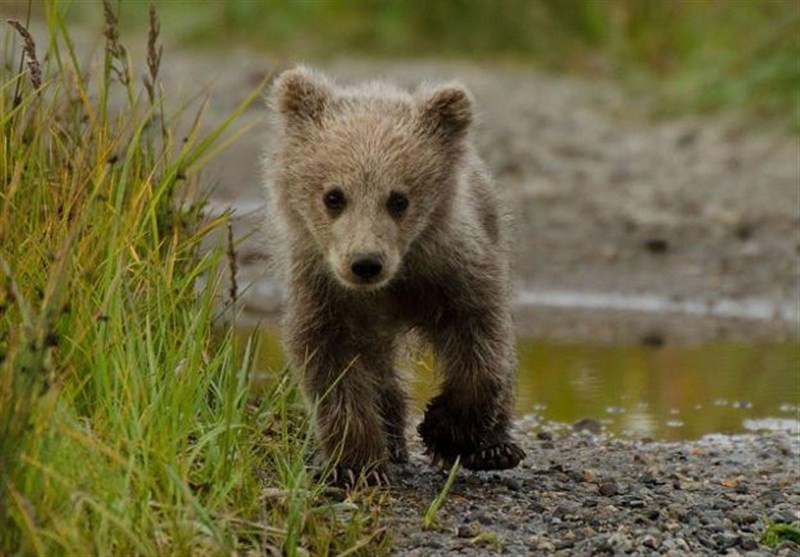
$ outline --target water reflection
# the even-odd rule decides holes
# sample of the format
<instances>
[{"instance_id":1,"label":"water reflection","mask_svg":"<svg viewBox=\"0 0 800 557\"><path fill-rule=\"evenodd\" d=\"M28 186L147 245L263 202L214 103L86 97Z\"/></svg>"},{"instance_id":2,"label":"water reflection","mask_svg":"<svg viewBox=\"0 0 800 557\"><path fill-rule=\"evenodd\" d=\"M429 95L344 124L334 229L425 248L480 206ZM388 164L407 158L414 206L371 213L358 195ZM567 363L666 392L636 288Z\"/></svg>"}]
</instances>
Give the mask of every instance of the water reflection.
<instances>
[{"instance_id":1,"label":"water reflection","mask_svg":"<svg viewBox=\"0 0 800 557\"><path fill-rule=\"evenodd\" d=\"M800 400L800 343L764 344L720 342L691 346L684 345L666 346L656 349L636 345L622 346L563 344L523 339L519 344L520 365L518 411L524 412L534 404L544 404L547 409L543 415L546 419L571 422L585 416L609 419L608 429L616 433L667 439L696 438L709 433L730 433L747 431L745 420L770 417L797 418L785 411ZM588 376L598 380L583 382L579 379Z\"/></svg>"},{"instance_id":2,"label":"water reflection","mask_svg":"<svg viewBox=\"0 0 800 557\"><path fill-rule=\"evenodd\" d=\"M607 430L616 434L659 439L692 439L711 433L736 433L766 427L800 430L800 343L762 343L718 342L699 345L668 345L656 349L637 345L620 346L558 343L532 339L520 339L518 343L519 366L517 396L518 415L535 414L539 420L572 423L586 416L599 420ZM426 402L435 392L437 383L430 357L424 354L410 357L407 367L415 411L421 413ZM262 328L258 340L256 383L266 381L284 364L275 330Z\"/></svg>"}]
</instances>

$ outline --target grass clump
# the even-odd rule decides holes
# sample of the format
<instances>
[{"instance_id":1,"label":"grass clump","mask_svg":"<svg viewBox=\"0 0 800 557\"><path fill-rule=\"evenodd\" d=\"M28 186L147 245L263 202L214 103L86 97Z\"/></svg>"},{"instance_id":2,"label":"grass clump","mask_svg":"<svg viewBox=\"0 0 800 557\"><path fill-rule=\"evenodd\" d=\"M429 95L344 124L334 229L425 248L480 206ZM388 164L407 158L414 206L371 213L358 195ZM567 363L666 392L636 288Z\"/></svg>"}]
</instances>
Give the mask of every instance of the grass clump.
<instances>
[{"instance_id":1,"label":"grass clump","mask_svg":"<svg viewBox=\"0 0 800 557\"><path fill-rule=\"evenodd\" d=\"M151 8L144 91L121 41L115 6L105 1L105 53L100 65L84 66L78 58L58 1L44 3L48 37L33 37L25 21L6 22L0 60L0 495L0 554L186 554L274 553L322 555L359 548L379 552L387 543L377 524L380 503L367 500L336 505L325 500L320 487L305 473L311 435L296 390L285 377L257 398L249 392L252 346L241 347L230 326L219 321L220 276L228 246L201 249L201 241L225 223L227 217L205 218L196 196L201 164L236 137L233 121L260 93L255 90L218 129L202 134L199 115L178 142L174 138L179 115L166 117L158 78L161 61L158 14Z\"/></svg>"},{"instance_id":2,"label":"grass clump","mask_svg":"<svg viewBox=\"0 0 800 557\"><path fill-rule=\"evenodd\" d=\"M784 541L789 541L800 546L800 528L797 524L779 523L775 523L769 522L760 542L766 546L771 548L775 547Z\"/></svg>"}]
</instances>

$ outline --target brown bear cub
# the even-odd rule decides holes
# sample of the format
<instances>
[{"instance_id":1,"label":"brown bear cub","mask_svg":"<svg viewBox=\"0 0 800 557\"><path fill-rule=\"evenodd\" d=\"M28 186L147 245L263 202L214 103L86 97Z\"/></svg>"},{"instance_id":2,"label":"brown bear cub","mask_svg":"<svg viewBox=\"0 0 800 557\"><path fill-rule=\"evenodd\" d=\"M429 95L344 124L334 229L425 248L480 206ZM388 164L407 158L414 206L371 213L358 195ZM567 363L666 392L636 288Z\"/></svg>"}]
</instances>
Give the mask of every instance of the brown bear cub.
<instances>
[{"instance_id":1,"label":"brown bear cub","mask_svg":"<svg viewBox=\"0 0 800 557\"><path fill-rule=\"evenodd\" d=\"M450 464L459 456L463 466L476 471L513 468L526 456L510 437L515 361L510 315L506 222L495 186L469 139L474 107L470 93L456 82L409 93L382 81L346 88L302 66L279 75L270 94L274 123L265 162L268 240L288 294L284 336L293 365L302 373L302 387L315 412L324 458L338 463L335 472L338 483L352 484L360 473L371 483L386 480L386 462L406 462L407 398L393 363L401 335L413 329L432 346L443 380L441 392L430 402L418 431L435 463Z\"/></svg>"}]
</instances>

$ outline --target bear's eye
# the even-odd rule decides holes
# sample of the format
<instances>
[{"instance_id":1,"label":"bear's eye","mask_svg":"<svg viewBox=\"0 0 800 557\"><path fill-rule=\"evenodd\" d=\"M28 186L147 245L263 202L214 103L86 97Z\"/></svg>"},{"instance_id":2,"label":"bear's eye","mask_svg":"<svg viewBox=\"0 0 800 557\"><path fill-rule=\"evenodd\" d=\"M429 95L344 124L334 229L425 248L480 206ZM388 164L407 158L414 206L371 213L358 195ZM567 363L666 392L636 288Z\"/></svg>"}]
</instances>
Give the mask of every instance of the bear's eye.
<instances>
[{"instance_id":1,"label":"bear's eye","mask_svg":"<svg viewBox=\"0 0 800 557\"><path fill-rule=\"evenodd\" d=\"M387 207L391 215L395 217L400 217L407 209L409 205L409 201L406 195L402 194L403 193L392 192L387 202Z\"/></svg>"},{"instance_id":2,"label":"bear's eye","mask_svg":"<svg viewBox=\"0 0 800 557\"><path fill-rule=\"evenodd\" d=\"M343 209L346 203L344 193L339 187L335 187L323 193L323 202L328 209L332 211L339 211Z\"/></svg>"}]
</instances>

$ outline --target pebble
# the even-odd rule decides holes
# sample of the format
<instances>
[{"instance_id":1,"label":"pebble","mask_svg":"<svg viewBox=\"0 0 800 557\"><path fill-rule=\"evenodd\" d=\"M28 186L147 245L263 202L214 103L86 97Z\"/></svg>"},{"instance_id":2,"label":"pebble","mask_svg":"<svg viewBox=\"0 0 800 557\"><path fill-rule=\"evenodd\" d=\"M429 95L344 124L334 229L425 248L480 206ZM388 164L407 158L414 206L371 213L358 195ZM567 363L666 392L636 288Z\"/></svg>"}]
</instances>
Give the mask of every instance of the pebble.
<instances>
[{"instance_id":1,"label":"pebble","mask_svg":"<svg viewBox=\"0 0 800 557\"><path fill-rule=\"evenodd\" d=\"M472 538L478 535L478 531L476 527L472 524L463 524L458 527L457 532L457 536L460 538Z\"/></svg>"},{"instance_id":2,"label":"pebble","mask_svg":"<svg viewBox=\"0 0 800 557\"><path fill-rule=\"evenodd\" d=\"M607 497L613 496L618 493L618 487L616 483L611 481L601 483L598 489L600 494Z\"/></svg>"},{"instance_id":3,"label":"pebble","mask_svg":"<svg viewBox=\"0 0 800 557\"><path fill-rule=\"evenodd\" d=\"M797 521L797 517L793 511L786 509L774 509L769 512L769 518L772 522L779 523L792 523Z\"/></svg>"},{"instance_id":4,"label":"pebble","mask_svg":"<svg viewBox=\"0 0 800 557\"><path fill-rule=\"evenodd\" d=\"M735 534L727 532L713 534L712 538L717 548L723 550L727 549L736 545L739 540L739 536Z\"/></svg>"},{"instance_id":5,"label":"pebble","mask_svg":"<svg viewBox=\"0 0 800 557\"><path fill-rule=\"evenodd\" d=\"M573 430L577 432L581 432L586 431L594 435L599 435L602 431L602 424L598 420L591 418L584 418L579 420L573 424Z\"/></svg>"},{"instance_id":6,"label":"pebble","mask_svg":"<svg viewBox=\"0 0 800 557\"><path fill-rule=\"evenodd\" d=\"M661 544L659 540L656 536L652 535L645 535L641 540L642 545L650 549L657 550Z\"/></svg>"},{"instance_id":7,"label":"pebble","mask_svg":"<svg viewBox=\"0 0 800 557\"><path fill-rule=\"evenodd\" d=\"M748 535L739 537L739 546L746 551L750 551L758 549L759 545L755 538Z\"/></svg>"}]
</instances>

